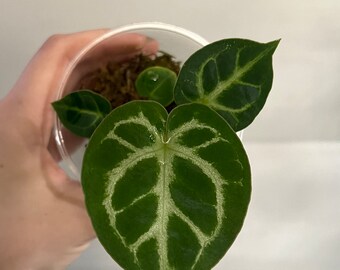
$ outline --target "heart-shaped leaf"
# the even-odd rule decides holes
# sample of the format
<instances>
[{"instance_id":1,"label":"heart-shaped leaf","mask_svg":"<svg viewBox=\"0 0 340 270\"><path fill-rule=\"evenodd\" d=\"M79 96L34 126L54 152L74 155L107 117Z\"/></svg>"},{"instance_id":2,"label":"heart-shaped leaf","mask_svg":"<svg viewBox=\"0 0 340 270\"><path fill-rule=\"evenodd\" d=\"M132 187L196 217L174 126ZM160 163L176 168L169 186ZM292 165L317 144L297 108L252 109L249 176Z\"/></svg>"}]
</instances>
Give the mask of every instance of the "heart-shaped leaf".
<instances>
[{"instance_id":1,"label":"heart-shaped leaf","mask_svg":"<svg viewBox=\"0 0 340 270\"><path fill-rule=\"evenodd\" d=\"M248 126L258 114L264 105L272 85L273 76L272 63L272 56L280 41L275 41L264 44L242 39L226 39L209 44L192 55L184 64L180 72L175 89L174 97L177 104L196 102L204 104L212 108L225 118L236 132Z\"/></svg>"},{"instance_id":2,"label":"heart-shaped leaf","mask_svg":"<svg viewBox=\"0 0 340 270\"><path fill-rule=\"evenodd\" d=\"M79 136L86 137L90 137L95 129L101 122L111 110L111 105L109 101L101 95L95 93L89 90L83 90L74 92L57 101L52 103L52 105L56 112L60 120L64 126L75 134Z\"/></svg>"},{"instance_id":3,"label":"heart-shaped leaf","mask_svg":"<svg viewBox=\"0 0 340 270\"><path fill-rule=\"evenodd\" d=\"M189 104L178 106L168 115L164 107L153 101L133 101L113 110L96 129L89 143L85 153L82 172L82 182L88 211L99 239L109 254L125 269L210 269L221 259L236 237L242 226L250 198L251 185L250 180L250 169L247 157L239 138L223 118L207 106L200 104Z\"/></svg>"},{"instance_id":4,"label":"heart-shaped leaf","mask_svg":"<svg viewBox=\"0 0 340 270\"><path fill-rule=\"evenodd\" d=\"M173 100L173 92L177 77L176 73L171 70L170 69L158 66L154 66L156 67L151 67L146 69L140 73L135 83L138 94L143 97L147 97L152 100L154 100L160 103L164 106L168 106Z\"/></svg>"}]
</instances>

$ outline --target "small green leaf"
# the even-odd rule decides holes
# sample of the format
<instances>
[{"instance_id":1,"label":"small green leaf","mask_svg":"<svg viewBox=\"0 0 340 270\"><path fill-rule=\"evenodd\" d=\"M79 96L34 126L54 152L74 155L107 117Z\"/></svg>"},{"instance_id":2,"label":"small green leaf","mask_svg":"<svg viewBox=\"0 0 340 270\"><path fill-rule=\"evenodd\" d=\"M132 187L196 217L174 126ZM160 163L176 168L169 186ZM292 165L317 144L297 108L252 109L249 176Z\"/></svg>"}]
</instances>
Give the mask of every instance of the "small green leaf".
<instances>
[{"instance_id":1,"label":"small green leaf","mask_svg":"<svg viewBox=\"0 0 340 270\"><path fill-rule=\"evenodd\" d=\"M279 40L264 44L242 39L225 39L213 43L206 46L195 53L184 63L179 75L174 92L174 96L176 104L180 104L194 102L205 104L215 110L226 119L236 132L248 126L256 117L263 107L271 88L273 79L272 60L272 56L279 43Z\"/></svg>"},{"instance_id":2,"label":"small green leaf","mask_svg":"<svg viewBox=\"0 0 340 270\"><path fill-rule=\"evenodd\" d=\"M200 104L187 104L176 107L169 115L159 103L152 101L133 101L114 109L98 127L91 138L85 153L82 172L82 183L85 195L86 205L99 240L111 256L126 270L135 269L211 269L224 255L235 239L242 226L249 202L251 189L249 161L239 138L223 118L207 106Z\"/></svg>"},{"instance_id":3,"label":"small green leaf","mask_svg":"<svg viewBox=\"0 0 340 270\"><path fill-rule=\"evenodd\" d=\"M90 137L96 128L111 110L111 106L109 101L104 97L89 90L83 90L71 93L60 100L52 103L52 105L58 116L63 125L68 129L75 134L79 136L86 137Z\"/></svg>"},{"instance_id":4,"label":"small green leaf","mask_svg":"<svg viewBox=\"0 0 340 270\"><path fill-rule=\"evenodd\" d=\"M170 69L158 66L154 66L156 67L151 67L146 69L140 73L136 81L136 88L139 95L143 97L147 97L152 100L154 100L160 103L164 106L168 106L173 100L173 91L176 81L177 77L176 73L171 70Z\"/></svg>"}]
</instances>

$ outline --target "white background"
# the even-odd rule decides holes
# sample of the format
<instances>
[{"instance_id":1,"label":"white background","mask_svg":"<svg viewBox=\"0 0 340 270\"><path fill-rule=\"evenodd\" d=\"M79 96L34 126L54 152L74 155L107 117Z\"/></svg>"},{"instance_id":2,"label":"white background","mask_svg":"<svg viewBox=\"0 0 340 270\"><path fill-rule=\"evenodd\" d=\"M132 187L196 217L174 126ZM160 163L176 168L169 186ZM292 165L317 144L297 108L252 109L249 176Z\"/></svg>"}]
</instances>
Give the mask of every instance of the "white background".
<instances>
[{"instance_id":1,"label":"white background","mask_svg":"<svg viewBox=\"0 0 340 270\"><path fill-rule=\"evenodd\" d=\"M315 269L329 270L340 269L340 209L340 4L340 0L289 0L283 1L265 0L239 1L221 0L146 0L142 1L128 0L67 0L52 1L42 0L0 0L0 99L8 92L28 61L46 38L55 33L67 33L89 29L108 27L112 28L133 22L150 21L160 21L177 25L196 32L210 41L232 37L248 38L263 42L281 38L281 42L274 56L274 83L266 107L245 134L244 141L253 169L253 197L244 228L233 246L215 269L245 270L268 269L282 270ZM68 269L114 269L113 264L98 243L94 242L90 249Z\"/></svg>"}]
</instances>

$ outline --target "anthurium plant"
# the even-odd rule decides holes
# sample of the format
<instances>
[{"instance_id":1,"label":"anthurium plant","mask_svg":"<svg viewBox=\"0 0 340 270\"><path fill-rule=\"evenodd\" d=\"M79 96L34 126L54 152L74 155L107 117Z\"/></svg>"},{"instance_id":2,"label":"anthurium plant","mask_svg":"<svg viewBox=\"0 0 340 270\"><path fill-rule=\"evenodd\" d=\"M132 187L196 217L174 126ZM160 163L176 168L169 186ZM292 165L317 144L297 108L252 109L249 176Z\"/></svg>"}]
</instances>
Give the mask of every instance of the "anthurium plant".
<instances>
[{"instance_id":1,"label":"anthurium plant","mask_svg":"<svg viewBox=\"0 0 340 270\"><path fill-rule=\"evenodd\" d=\"M210 44L196 52L184 63L178 75L169 69L157 66L147 68L140 73L135 83L138 94L144 99L128 102L111 110L109 102L103 97L89 90L75 92L52 104L64 126L80 136L90 137L83 161L81 181L84 190L87 208L99 240L115 261L125 269L211 269L224 255L236 238L244 222L251 194L251 172L247 155L236 132L242 130L251 123L263 107L271 88L273 79L272 56L280 41L273 41L265 44L243 39L225 39Z\"/></svg>"}]
</instances>

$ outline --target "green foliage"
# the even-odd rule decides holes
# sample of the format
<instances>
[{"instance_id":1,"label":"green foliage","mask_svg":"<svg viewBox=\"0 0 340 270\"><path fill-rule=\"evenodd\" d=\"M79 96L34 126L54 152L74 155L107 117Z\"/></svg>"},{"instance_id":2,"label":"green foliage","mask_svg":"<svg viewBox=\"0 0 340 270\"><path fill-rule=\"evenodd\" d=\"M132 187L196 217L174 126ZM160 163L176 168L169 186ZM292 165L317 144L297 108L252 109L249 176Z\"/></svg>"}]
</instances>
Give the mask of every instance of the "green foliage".
<instances>
[{"instance_id":1,"label":"green foliage","mask_svg":"<svg viewBox=\"0 0 340 270\"><path fill-rule=\"evenodd\" d=\"M175 91L175 102L178 104L196 102L204 104L215 110L226 119L235 131L241 130L248 126L256 117L264 105L272 85L273 76L272 63L272 56L279 43L279 40L263 44L248 40L240 39L225 39L208 45L195 53L186 61L180 72Z\"/></svg>"},{"instance_id":2,"label":"green foliage","mask_svg":"<svg viewBox=\"0 0 340 270\"><path fill-rule=\"evenodd\" d=\"M176 73L167 68L157 66L148 68L141 72L136 81L136 89L139 95L143 97L147 97L151 100L155 100L164 106L168 106L173 100L173 91L176 81L177 77Z\"/></svg>"},{"instance_id":3,"label":"green foliage","mask_svg":"<svg viewBox=\"0 0 340 270\"><path fill-rule=\"evenodd\" d=\"M125 269L210 269L222 258L241 230L250 199L251 189L251 178L250 167L246 153L236 133L250 124L263 107L271 88L273 79L272 56L280 41L275 41L264 44L242 39L227 39L210 44L193 54L184 64L177 79L175 73L165 68L155 67L147 69L139 75L136 84L138 94L151 100L129 102L116 108L105 117L109 110L107 102L88 92L77 92L53 104L63 124L79 134L89 136L93 133L85 152L82 171L82 182L87 208L99 240L111 256ZM173 98L176 106L172 110Z\"/></svg>"},{"instance_id":4,"label":"green foliage","mask_svg":"<svg viewBox=\"0 0 340 270\"><path fill-rule=\"evenodd\" d=\"M53 108L57 113L60 120L64 126L75 134L79 136L86 137L90 137L95 129L102 121L111 110L111 106L109 102L103 97L91 91L87 90L80 91L74 92L66 96L62 99L52 103Z\"/></svg>"},{"instance_id":5,"label":"green foliage","mask_svg":"<svg viewBox=\"0 0 340 270\"><path fill-rule=\"evenodd\" d=\"M238 137L222 117L205 105L193 104L178 106L168 115L163 106L153 101L132 101L112 111L94 133L87 147L83 163L82 182L88 210L98 237L109 254L125 269L210 269L221 259L236 237L242 226L250 197L250 168L246 154Z\"/></svg>"}]
</instances>

